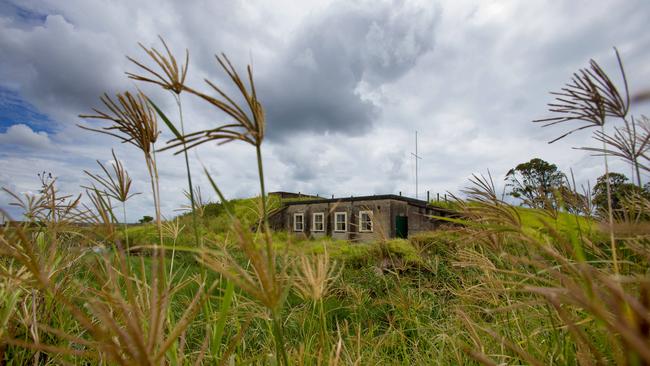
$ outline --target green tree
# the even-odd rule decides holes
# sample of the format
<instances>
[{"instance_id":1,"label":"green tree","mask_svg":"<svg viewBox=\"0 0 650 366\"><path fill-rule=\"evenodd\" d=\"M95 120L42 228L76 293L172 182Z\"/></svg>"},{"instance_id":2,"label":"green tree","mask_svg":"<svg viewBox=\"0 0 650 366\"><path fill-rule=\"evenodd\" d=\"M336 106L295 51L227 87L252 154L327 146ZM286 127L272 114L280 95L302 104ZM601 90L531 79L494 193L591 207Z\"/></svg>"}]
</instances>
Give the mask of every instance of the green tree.
<instances>
[{"instance_id":1,"label":"green tree","mask_svg":"<svg viewBox=\"0 0 650 366\"><path fill-rule=\"evenodd\" d=\"M142 224L149 223L153 221L153 217L145 215L138 221Z\"/></svg>"},{"instance_id":2,"label":"green tree","mask_svg":"<svg viewBox=\"0 0 650 366\"><path fill-rule=\"evenodd\" d=\"M629 179L623 174L613 172L609 174L609 180L611 191L611 206L613 211L621 210L623 207L623 200L635 194L641 195L650 198L650 195L647 189L643 189L632 183L628 183ZM607 175L605 174L598 178L593 190L592 199L593 205L601 209L607 209Z\"/></svg>"},{"instance_id":3,"label":"green tree","mask_svg":"<svg viewBox=\"0 0 650 366\"><path fill-rule=\"evenodd\" d=\"M507 185L510 189L509 195L513 197L521 199L523 204L535 208L547 208L554 207L554 191L564 186L564 175L555 165L538 158L534 158L527 162L518 165L506 174Z\"/></svg>"}]
</instances>

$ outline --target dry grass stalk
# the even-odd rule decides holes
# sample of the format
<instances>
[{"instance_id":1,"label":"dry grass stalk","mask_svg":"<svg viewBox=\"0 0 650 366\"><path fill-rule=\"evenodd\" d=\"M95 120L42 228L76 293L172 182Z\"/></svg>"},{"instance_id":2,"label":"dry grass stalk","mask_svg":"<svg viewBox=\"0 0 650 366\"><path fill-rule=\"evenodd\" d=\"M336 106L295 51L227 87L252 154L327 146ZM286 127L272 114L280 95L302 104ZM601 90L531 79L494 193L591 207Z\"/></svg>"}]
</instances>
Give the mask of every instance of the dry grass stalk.
<instances>
[{"instance_id":1,"label":"dry grass stalk","mask_svg":"<svg viewBox=\"0 0 650 366\"><path fill-rule=\"evenodd\" d=\"M514 208L502 200L497 194L495 185L489 170L487 176L481 175L473 175L470 179L471 185L460 191L467 197L466 201L460 198L452 195L457 207L462 216L478 224L482 234L475 237L493 248L497 248L502 245L504 234L511 231L517 231L521 229L521 218L519 212Z\"/></svg>"},{"instance_id":2,"label":"dry grass stalk","mask_svg":"<svg viewBox=\"0 0 650 366\"><path fill-rule=\"evenodd\" d=\"M115 154L114 150L110 150L113 158L111 162L112 172L108 169L98 160L96 161L106 176L97 175L85 170L83 172L100 185L108 196L120 202L125 202L130 198L138 194L130 192L132 183L132 180L122 163Z\"/></svg>"},{"instance_id":3,"label":"dry grass stalk","mask_svg":"<svg viewBox=\"0 0 650 366\"><path fill-rule=\"evenodd\" d=\"M276 269L276 256L273 246L268 223L268 212L265 188L261 147L264 138L265 126L264 112L261 104L258 100L251 67L247 66L248 82L247 86L227 57L223 54L215 58L235 85L245 101L245 108L239 105L216 85L208 80L205 82L221 97L213 97L185 86L184 90L203 99L233 119L234 123L225 124L214 129L192 133L174 139L162 150L181 147L177 154L209 141L215 141L222 144L238 140L255 146L261 195L260 196L265 248L264 252L258 249L252 236L232 215L234 228L239 246L253 266L253 274L243 268L229 256L200 258L207 266L227 277L269 309L272 317L277 359L278 363L288 364L288 360L284 344L280 312L288 288L286 280L286 267L282 264L279 273ZM217 186L208 175L211 183L222 202L226 201ZM248 108L248 113L243 110Z\"/></svg>"},{"instance_id":4,"label":"dry grass stalk","mask_svg":"<svg viewBox=\"0 0 650 366\"><path fill-rule=\"evenodd\" d=\"M268 214L264 183L261 149L265 125L263 109L257 98L251 67L247 67L249 87L247 87L233 66L225 55L216 56L217 61L238 89L245 101L248 113L213 83L206 79L206 83L221 97L213 97L184 85L187 70L188 54L186 53L185 67L178 67L176 60L163 41L167 53L166 57L156 50L143 48L163 72L159 73L130 58L137 65L154 77L130 74L130 78L159 85L174 92L180 110L180 92L185 91L201 98L234 119L234 123L228 123L213 129L180 135L169 142L163 150L181 147L176 153L184 152L187 160L187 150L209 141L216 141L220 144L238 140L254 145L257 153L257 162L261 193L261 220L264 224L265 251L259 251L253 238L237 220L232 221L240 248L246 255L254 269L252 273L242 267L227 254L215 256L202 249L199 261L228 278L259 301L270 310L273 317L278 361L288 362L282 338L282 328L280 324L279 313L286 291L285 270L276 271L276 258L272 245L268 224ZM189 179L189 164L187 164L190 195L193 196L194 190ZM223 202L224 198L213 181L209 178L213 186ZM192 196L192 206L195 210L195 202Z\"/></svg>"},{"instance_id":5,"label":"dry grass stalk","mask_svg":"<svg viewBox=\"0 0 650 366\"><path fill-rule=\"evenodd\" d=\"M156 222L159 230L160 244L162 244L162 237L158 173L155 161L154 146L159 134L156 116L145 95L140 90L135 96L129 92L116 95L117 102L113 101L107 94L100 98L107 110L106 112L94 108L96 115L80 115L81 118L96 119L111 122L110 126L99 129L81 126L81 128L115 137L123 143L128 143L134 145L143 152L150 179L156 214Z\"/></svg>"},{"instance_id":6,"label":"dry grass stalk","mask_svg":"<svg viewBox=\"0 0 650 366\"><path fill-rule=\"evenodd\" d=\"M633 116L630 123L625 119L623 120L624 124L624 128L615 127L613 136L601 131L596 131L594 138L598 141L602 142L605 148L595 148L585 147L580 149L598 153L598 155L609 155L618 157L629 163L633 166L636 179L637 186L641 188L641 178L640 169L649 170L646 166L640 163L639 159L643 158L650 147L650 133L647 133L649 124L647 118L643 117L640 121L636 121ZM637 132L637 128L641 130L641 133Z\"/></svg>"},{"instance_id":7,"label":"dry grass stalk","mask_svg":"<svg viewBox=\"0 0 650 366\"><path fill-rule=\"evenodd\" d=\"M96 115L84 115L80 117L109 121L112 125L99 129L82 127L86 129L116 137L124 143L129 143L139 148L143 153L150 178L156 216L156 221L158 232L159 245L154 247L154 258L151 271L150 301L159 311L150 311L148 322L147 350L151 352L156 342L156 338L165 327L166 321L166 313L162 311L166 306L168 286L165 270L165 252L163 244L162 224L160 206L160 192L154 145L159 135L156 117L152 107L147 101L147 97L141 92L134 96L128 92L117 95L118 104L106 95L101 99L108 111L104 112L94 108Z\"/></svg>"},{"instance_id":8,"label":"dry grass stalk","mask_svg":"<svg viewBox=\"0 0 650 366\"><path fill-rule=\"evenodd\" d=\"M2 190L11 196L15 201L8 204L23 209L23 216L33 223L38 223L43 225L60 227L80 221L85 217L85 212L80 210L81 194L77 195L61 195L56 185L57 178L48 173L43 172L39 174L41 187L37 193L26 192L22 196L3 187Z\"/></svg>"},{"instance_id":9,"label":"dry grass stalk","mask_svg":"<svg viewBox=\"0 0 650 366\"><path fill-rule=\"evenodd\" d=\"M603 265L611 262L611 254L597 249L583 238L576 238L581 242L576 244L570 233L559 232L551 222L541 221L545 226L544 235L521 230L519 224L501 216L502 210L490 202L494 195L489 185L475 183L475 187L469 191L480 200L468 200L467 206L484 206L481 210L474 209L472 213L479 213L481 217L469 216L470 222L467 227L474 237L493 236L495 222L507 234L498 252L505 252L492 259L483 254L484 248L459 250L457 265L479 269L484 273L479 285L469 286L458 294L470 303L487 304L495 308L487 314L508 313L510 319L517 319L516 313L525 299L530 299L530 311L526 311L527 317L537 316L536 301L540 298L552 307L553 322L563 324L577 345L580 364L605 364L611 361L611 352L619 363L650 362L650 331L650 301L648 296L650 283L645 272L646 262L628 258L620 275ZM469 351L471 357L484 364L496 364L492 355L488 357L483 338L477 333L479 329L528 363L543 363L543 355L533 354L531 345L520 341L515 336L524 337L528 330L505 336L466 314L465 321L469 328L475 330L470 334L476 347ZM650 257L646 245L639 245L639 239L625 240L621 242L644 259ZM512 295L521 298L511 306L503 307L503 297ZM637 208L649 204L647 199L637 195ZM584 250L590 250L591 259L584 254ZM517 342L528 345L525 350ZM641 236L647 241L647 232Z\"/></svg>"},{"instance_id":10,"label":"dry grass stalk","mask_svg":"<svg viewBox=\"0 0 650 366\"><path fill-rule=\"evenodd\" d=\"M4 188L1 189L13 197L15 201L8 204L22 209L24 217L31 222L48 222L60 224L71 223L82 217L82 215L77 209L81 199L80 195L76 196L68 195L59 196L57 191L52 187L48 187L39 194L25 193L22 197L16 193Z\"/></svg>"},{"instance_id":11,"label":"dry grass stalk","mask_svg":"<svg viewBox=\"0 0 650 366\"><path fill-rule=\"evenodd\" d=\"M233 224L238 246L242 250L254 270L249 270L242 266L226 252L220 253L209 251L199 258L207 266L217 272L222 274L232 281L240 288L245 291L264 306L273 312L278 311L284 300L288 286L288 277L286 273L286 268L282 267L279 272L268 266L269 260L266 252L259 249L251 233L236 220ZM273 263L276 257L272 257Z\"/></svg>"},{"instance_id":12,"label":"dry grass stalk","mask_svg":"<svg viewBox=\"0 0 650 366\"><path fill-rule=\"evenodd\" d=\"M42 324L28 316L25 321L33 329L38 328L42 339L46 334L66 340L69 344L82 345L83 350L68 349L39 340L36 332L33 337L34 343L3 336L3 342L53 354L80 356L89 359L97 358L97 362L125 365L161 365L167 356L167 352L186 329L206 299L206 294L214 288L216 283L204 291L205 283L195 278L179 281L176 285L166 282L160 295L152 288L157 283L149 278L143 261L139 270L134 270L122 249L117 247L113 255L96 256L91 261L62 257L60 249L52 259L48 249L38 244L23 228L18 227L10 233L0 234L0 253L11 258L25 269L24 274L15 277L20 281L20 286L56 300L58 305L66 309L76 322L77 326L70 329L58 329ZM152 322L152 319L166 318L170 310L173 295L195 280L199 288L182 313L175 321L161 322ZM93 279L88 285L66 279L73 265L82 267ZM69 332L78 327L84 330L84 337ZM2 271L1 275L5 279L8 272Z\"/></svg>"},{"instance_id":13,"label":"dry grass stalk","mask_svg":"<svg viewBox=\"0 0 650 366\"><path fill-rule=\"evenodd\" d=\"M607 116L625 118L629 109L629 95L626 76L618 50L614 49L618 62L625 88L625 98L622 97L618 89L598 63L592 59L589 68L584 68L573 74L571 81L558 92L551 92L556 98L554 102L548 104L550 112L558 114L560 116L541 119L533 121L543 123L544 127L572 121L581 121L587 124L574 129L549 142L551 143L563 138L574 132L592 127L598 127L604 125Z\"/></svg>"},{"instance_id":14,"label":"dry grass stalk","mask_svg":"<svg viewBox=\"0 0 650 366\"><path fill-rule=\"evenodd\" d=\"M180 234L183 230L185 226L180 224L179 217L173 220L166 220L163 224L163 235L171 239L172 239L172 252L170 266L169 275L170 281L173 277L174 261L175 257L177 240Z\"/></svg>"},{"instance_id":15,"label":"dry grass stalk","mask_svg":"<svg viewBox=\"0 0 650 366\"><path fill-rule=\"evenodd\" d=\"M80 115L81 118L94 119L109 121L112 125L99 129L79 125L81 128L118 138L123 143L128 143L134 145L143 152L151 181L156 211L156 221L159 227L161 222L159 200L158 174L154 154L154 145L159 135L156 117L152 108L147 102L146 96L140 90L135 96L129 92L116 95L117 103L105 94L100 99L108 110L107 113L94 108L96 115Z\"/></svg>"},{"instance_id":16,"label":"dry grass stalk","mask_svg":"<svg viewBox=\"0 0 650 366\"><path fill-rule=\"evenodd\" d=\"M245 267L239 264L225 249L219 252L203 250L197 259L209 268L225 277L265 307L270 313L276 350L276 359L279 364L288 364L288 358L285 350L281 312L287 294L290 288L289 278L287 274L286 259L281 260L280 269L276 268L276 255L271 246L270 235L265 235L264 240L267 244L266 250L260 250L249 228L243 227L239 220L232 216L233 231L236 235L236 243L247 259L249 264ZM248 266L252 266L252 270L248 270Z\"/></svg>"},{"instance_id":17,"label":"dry grass stalk","mask_svg":"<svg viewBox=\"0 0 650 366\"><path fill-rule=\"evenodd\" d=\"M94 174L85 170L83 172L104 188L104 193L107 197L112 198L122 203L123 228L127 249L129 248L129 242L127 226L126 201L139 193L131 193L132 180L121 162L117 157L113 149L111 151L113 159L111 163L112 167L112 172L108 169L97 159L97 163L101 168L105 176ZM93 191L97 191L93 183L93 188L83 187ZM93 201L94 206L99 209L95 201Z\"/></svg>"},{"instance_id":18,"label":"dry grass stalk","mask_svg":"<svg viewBox=\"0 0 650 366\"><path fill-rule=\"evenodd\" d=\"M198 217L202 218L204 216L206 207L209 202L204 199L201 190L200 186L195 186L193 190L193 194L186 190L183 191L184 196L191 202L194 201L194 209ZM192 212L192 204L188 205L183 205L175 211L186 212Z\"/></svg>"},{"instance_id":19,"label":"dry grass stalk","mask_svg":"<svg viewBox=\"0 0 650 366\"><path fill-rule=\"evenodd\" d=\"M548 104L549 111L559 116L532 121L544 123L543 127L555 125L560 123L576 121L586 122L586 125L578 127L549 142L552 143L569 135L574 132L592 127L600 127L601 135L605 134L605 124L607 116L625 119L629 111L630 99L627 80L619 52L614 48L625 89L625 99L621 94L616 86L605 72L594 60L590 60L590 68L580 70L574 74L571 81L559 92L550 93L556 96L556 101ZM611 202L611 189L609 179L609 168L607 154L603 154L606 179L608 209L607 212L610 236L610 244L613 255L613 264L615 271L618 271L618 256L613 231L614 220ZM606 141L602 139L603 145L602 150L607 150Z\"/></svg>"},{"instance_id":20,"label":"dry grass stalk","mask_svg":"<svg viewBox=\"0 0 650 366\"><path fill-rule=\"evenodd\" d=\"M179 133L173 124L164 114L151 100L148 100L149 104L154 107L165 123L174 135L181 138L185 134L181 94L185 87L184 84L186 78L189 65L189 52L186 48L185 55L185 62L184 66L179 66L174 56L168 47L163 38L159 36L167 54L166 56L154 48L148 49L141 44L140 46L160 69L161 73L157 72L132 58L127 56L129 60L150 75L141 75L126 72L129 78L139 81L151 83L161 86L163 89L170 90L174 96L178 109L181 129ZM192 212L193 228L195 239L195 245L199 246L200 242L196 218L197 209L197 204L195 200L188 154L187 155L186 145L183 141L184 154L191 212Z\"/></svg>"},{"instance_id":21,"label":"dry grass stalk","mask_svg":"<svg viewBox=\"0 0 650 366\"><path fill-rule=\"evenodd\" d=\"M90 119L97 119L111 122L110 126L99 129L82 126L78 126L84 129L112 136L117 138L123 143L128 143L132 144L142 151L148 159L152 159L153 145L156 141L159 135L157 122L155 114L151 106L146 102L147 98L140 90L136 95L126 92L122 94L116 94L117 103L105 93L100 99L108 111L106 112L97 109L93 109L96 114L92 115L80 115L81 118Z\"/></svg>"},{"instance_id":22,"label":"dry grass stalk","mask_svg":"<svg viewBox=\"0 0 650 366\"><path fill-rule=\"evenodd\" d=\"M85 205L87 214L87 222L103 228L102 239L108 242L113 241L115 232L114 228L114 224L116 221L110 201L105 195L105 193L94 187L86 189L86 195L89 199L93 207L91 208Z\"/></svg>"},{"instance_id":23,"label":"dry grass stalk","mask_svg":"<svg viewBox=\"0 0 650 366\"><path fill-rule=\"evenodd\" d=\"M138 44L158 67L162 70L162 74L146 66L142 63L128 56L126 58L152 76L150 77L128 72L126 73L129 78L136 80L155 84L160 86L164 89L172 91L176 94L180 94L183 91L189 63L189 52L186 48L185 55L185 64L181 66L177 63L176 59L169 49L163 38L160 35L159 38L165 48L166 56L154 48L147 48L139 42Z\"/></svg>"},{"instance_id":24,"label":"dry grass stalk","mask_svg":"<svg viewBox=\"0 0 650 366\"><path fill-rule=\"evenodd\" d=\"M238 104L215 84L206 79L205 82L215 91L219 94L221 98L210 96L186 86L184 90L203 99L220 110L233 119L235 123L225 124L213 129L187 134L181 139L173 139L165 149L170 149L182 146L182 150L175 152L177 154L184 150L190 149L206 142L213 141L223 144L237 140L246 142L254 146L259 147L263 141L265 128L265 118L262 106L258 100L253 79L251 66L247 66L248 82L248 88L224 53L220 56L215 56L219 64L236 86L244 99L249 112L245 112Z\"/></svg>"},{"instance_id":25,"label":"dry grass stalk","mask_svg":"<svg viewBox=\"0 0 650 366\"><path fill-rule=\"evenodd\" d=\"M326 250L324 253L310 257L304 255L300 256L295 269L296 273L293 284L302 298L306 300L317 301L321 300L328 292L333 282L337 279L343 267L337 268L336 262L331 261Z\"/></svg>"}]
</instances>

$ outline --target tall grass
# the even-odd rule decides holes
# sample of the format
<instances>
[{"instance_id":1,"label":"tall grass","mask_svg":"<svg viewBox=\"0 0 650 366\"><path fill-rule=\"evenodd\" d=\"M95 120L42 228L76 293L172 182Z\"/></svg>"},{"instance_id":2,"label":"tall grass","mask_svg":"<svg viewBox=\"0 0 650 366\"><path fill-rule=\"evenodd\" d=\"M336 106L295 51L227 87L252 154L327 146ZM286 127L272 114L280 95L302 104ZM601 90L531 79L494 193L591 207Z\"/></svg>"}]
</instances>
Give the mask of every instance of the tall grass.
<instances>
[{"instance_id":1,"label":"tall grass","mask_svg":"<svg viewBox=\"0 0 650 366\"><path fill-rule=\"evenodd\" d=\"M445 218L451 224L436 232L419 234L408 239L353 244L330 239L312 240L269 230L268 213L278 203L266 195L262 149L265 133L264 109L256 93L252 68L248 67L244 79L225 55L215 57L238 94L226 94L223 86L206 80L210 93L186 84L189 52L180 66L163 40L166 53L142 47L156 67L130 59L144 74L129 73L129 78L170 90L178 104L180 131L152 100L140 92L101 97L104 108L84 117L107 124L102 127L83 125L86 129L112 136L142 151L156 209L156 225L119 228L113 205L121 202L123 224L126 216L126 200L132 196L130 178L114 151L112 168L99 163L102 174L85 172L93 181L80 196L59 193L56 178L46 172L39 174L41 189L35 195L21 195L4 189L24 212L24 222L0 226L0 364L112 364L127 365L254 364L356 365L369 364L650 364L650 292L647 218L650 211L650 201L639 195L625 198L621 216L609 210L593 216L589 202L577 201L576 183L566 185L574 192L557 192L545 209L525 209L505 203L496 191L492 176L475 175L462 195L446 206L456 214ZM628 160L642 171L646 170L648 130L642 118L628 119L629 102L599 66L592 62L590 69L580 70L561 96L568 104L552 105L550 123L586 120L588 126L602 127L606 117L619 118L625 126L611 139L601 131L595 138L606 146L591 151ZM192 183L188 150L207 142L244 142L255 148L260 197L230 202L217 183L217 177L203 169L220 202L206 204ZM164 220L160 213L160 184L156 164L159 117L173 133L173 140L158 149L184 153L190 214ZM207 102L226 120L209 130L185 132L180 94Z\"/></svg>"}]
</instances>

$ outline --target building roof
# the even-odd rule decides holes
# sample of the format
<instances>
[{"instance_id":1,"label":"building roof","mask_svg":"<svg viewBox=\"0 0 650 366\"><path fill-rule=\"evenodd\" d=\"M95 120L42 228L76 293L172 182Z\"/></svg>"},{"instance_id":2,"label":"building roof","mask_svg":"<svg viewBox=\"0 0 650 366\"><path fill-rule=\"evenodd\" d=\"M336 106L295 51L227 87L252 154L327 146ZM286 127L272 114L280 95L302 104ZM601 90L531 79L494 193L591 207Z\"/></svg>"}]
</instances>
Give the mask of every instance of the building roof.
<instances>
[{"instance_id":1,"label":"building roof","mask_svg":"<svg viewBox=\"0 0 650 366\"><path fill-rule=\"evenodd\" d=\"M440 208L431 204L426 201L408 197L391 194L384 194L383 195L357 196L331 198L303 199L292 201L283 201L284 205L316 204L321 203L351 202L358 201L392 200L396 200L406 202L409 204L420 207Z\"/></svg>"},{"instance_id":2,"label":"building roof","mask_svg":"<svg viewBox=\"0 0 650 366\"><path fill-rule=\"evenodd\" d=\"M302 192L295 193L297 192L279 191L273 191L275 192L270 192L269 191L268 196L275 195L282 197L287 197L306 198L320 198L317 196L301 193Z\"/></svg>"}]
</instances>

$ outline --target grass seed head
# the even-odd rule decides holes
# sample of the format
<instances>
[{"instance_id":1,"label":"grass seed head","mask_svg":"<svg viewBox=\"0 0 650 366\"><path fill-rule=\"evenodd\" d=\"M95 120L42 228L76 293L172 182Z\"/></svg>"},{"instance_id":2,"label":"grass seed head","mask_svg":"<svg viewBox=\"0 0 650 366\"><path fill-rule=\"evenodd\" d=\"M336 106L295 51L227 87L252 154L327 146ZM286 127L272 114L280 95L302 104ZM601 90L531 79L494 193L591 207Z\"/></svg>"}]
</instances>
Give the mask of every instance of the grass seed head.
<instances>
[{"instance_id":1,"label":"grass seed head","mask_svg":"<svg viewBox=\"0 0 650 366\"><path fill-rule=\"evenodd\" d=\"M618 50L615 49L620 71L624 82L625 99L621 94L616 86L597 62L592 59L588 68L584 68L573 74L571 81L557 92L551 92L555 97L555 101L548 104L549 111L557 116L537 120L533 121L543 123L543 127L574 121L587 123L579 127L573 129L554 139L550 143L557 141L577 131L592 127L604 125L607 116L611 116L624 118L628 114L630 100L626 77Z\"/></svg>"},{"instance_id":2,"label":"grass seed head","mask_svg":"<svg viewBox=\"0 0 650 366\"><path fill-rule=\"evenodd\" d=\"M80 126L81 128L115 137L119 139L122 143L129 143L139 148L146 156L150 156L153 152L153 145L156 141L160 133L158 129L157 121L155 113L152 107L147 102L147 97L139 90L135 95L127 91L128 92L116 94L116 102L105 93L100 99L108 111L102 111L98 109L93 109L96 114L92 115L80 115L81 118L103 120L112 123L107 127L99 129L84 126Z\"/></svg>"},{"instance_id":3,"label":"grass seed head","mask_svg":"<svg viewBox=\"0 0 650 366\"><path fill-rule=\"evenodd\" d=\"M140 46L151 59L159 68L162 72L157 72L131 57L126 58L150 75L143 75L127 72L128 77L135 80L151 83L158 85L179 95L184 89L184 84L187 74L189 62L189 53L187 48L185 52L185 64L179 66L175 57L171 52L163 38L160 35L159 38L165 48L166 56L154 48L147 48L139 42Z\"/></svg>"},{"instance_id":4,"label":"grass seed head","mask_svg":"<svg viewBox=\"0 0 650 366\"><path fill-rule=\"evenodd\" d=\"M221 145L230 142L238 140L259 147L264 139L265 131L265 114L262 106L257 97L251 66L247 66L248 82L248 87L225 54L215 56L220 65L237 88L245 102L244 106L237 103L218 86L206 79L206 83L220 96L214 97L186 86L184 90L199 97L215 107L233 119L234 123L225 123L216 128L196 132L171 140L168 146L163 149L181 148L176 154L207 142L214 141Z\"/></svg>"},{"instance_id":5,"label":"grass seed head","mask_svg":"<svg viewBox=\"0 0 650 366\"><path fill-rule=\"evenodd\" d=\"M104 188L104 192L110 197L115 199L120 202L125 202L130 198L138 194L130 192L132 180L122 163L117 157L113 149L112 152L113 159L111 164L112 168L112 173L97 159L97 163L105 174L105 176L91 173L85 170L83 172L91 178L102 187Z\"/></svg>"},{"instance_id":6,"label":"grass seed head","mask_svg":"<svg viewBox=\"0 0 650 366\"><path fill-rule=\"evenodd\" d=\"M336 280L340 274L342 268L337 268L336 263L331 261L327 252L311 257L303 255L299 258L296 268L296 275L294 279L294 285L303 299L308 299L314 301L318 301L324 297L328 292L332 283Z\"/></svg>"}]
</instances>

